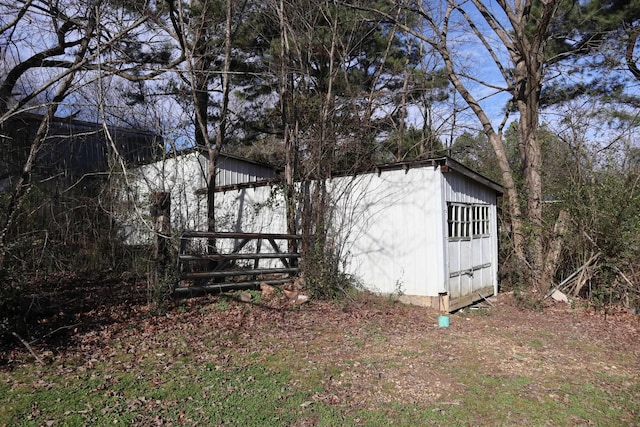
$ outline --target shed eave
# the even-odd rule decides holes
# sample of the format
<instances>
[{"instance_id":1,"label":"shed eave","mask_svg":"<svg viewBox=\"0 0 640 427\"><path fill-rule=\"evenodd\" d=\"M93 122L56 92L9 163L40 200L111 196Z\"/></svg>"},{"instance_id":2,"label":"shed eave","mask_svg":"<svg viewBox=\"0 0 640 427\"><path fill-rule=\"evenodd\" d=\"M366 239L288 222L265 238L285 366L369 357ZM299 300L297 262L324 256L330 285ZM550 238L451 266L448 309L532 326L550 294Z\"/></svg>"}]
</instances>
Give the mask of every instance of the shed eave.
<instances>
[{"instance_id":1,"label":"shed eave","mask_svg":"<svg viewBox=\"0 0 640 427\"><path fill-rule=\"evenodd\" d=\"M440 162L440 166L445 165L457 172L471 179L480 183L496 192L498 196L502 196L504 192L501 185L478 173L465 166L449 157L445 157L440 159L436 159Z\"/></svg>"},{"instance_id":2,"label":"shed eave","mask_svg":"<svg viewBox=\"0 0 640 427\"><path fill-rule=\"evenodd\" d=\"M499 184L467 167L453 159L447 156L442 157L406 162L401 162L377 165L372 169L378 173L385 170L393 170L402 169L407 170L413 168L426 166L441 167L445 166L495 191L499 197L504 194L503 187Z\"/></svg>"}]
</instances>

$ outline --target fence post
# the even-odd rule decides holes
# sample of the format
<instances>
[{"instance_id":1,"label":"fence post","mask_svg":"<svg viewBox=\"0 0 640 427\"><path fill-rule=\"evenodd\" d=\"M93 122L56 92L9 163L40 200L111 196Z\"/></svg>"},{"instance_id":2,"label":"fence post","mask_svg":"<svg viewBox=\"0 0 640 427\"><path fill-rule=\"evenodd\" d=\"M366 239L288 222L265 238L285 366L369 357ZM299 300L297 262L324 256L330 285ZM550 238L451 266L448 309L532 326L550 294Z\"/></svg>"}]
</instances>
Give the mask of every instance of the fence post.
<instances>
[{"instance_id":1,"label":"fence post","mask_svg":"<svg viewBox=\"0 0 640 427\"><path fill-rule=\"evenodd\" d=\"M171 264L171 259L168 242L171 232L170 214L171 200L170 193L166 192L155 192L153 203L151 207L151 216L153 217L154 231L154 262L155 266L156 280L162 280L167 271L167 267Z\"/></svg>"}]
</instances>

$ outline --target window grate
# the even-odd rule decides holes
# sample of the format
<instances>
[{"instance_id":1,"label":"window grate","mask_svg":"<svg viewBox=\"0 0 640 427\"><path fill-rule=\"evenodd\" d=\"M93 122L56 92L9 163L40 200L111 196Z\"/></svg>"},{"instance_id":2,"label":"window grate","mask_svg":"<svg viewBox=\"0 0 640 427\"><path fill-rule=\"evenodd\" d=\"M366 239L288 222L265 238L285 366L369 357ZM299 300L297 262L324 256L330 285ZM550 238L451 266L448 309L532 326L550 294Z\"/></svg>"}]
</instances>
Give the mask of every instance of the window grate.
<instances>
[{"instance_id":1,"label":"window grate","mask_svg":"<svg viewBox=\"0 0 640 427\"><path fill-rule=\"evenodd\" d=\"M448 215L448 237L454 239L467 239L486 236L490 235L490 228L489 205L449 203L447 211Z\"/></svg>"}]
</instances>

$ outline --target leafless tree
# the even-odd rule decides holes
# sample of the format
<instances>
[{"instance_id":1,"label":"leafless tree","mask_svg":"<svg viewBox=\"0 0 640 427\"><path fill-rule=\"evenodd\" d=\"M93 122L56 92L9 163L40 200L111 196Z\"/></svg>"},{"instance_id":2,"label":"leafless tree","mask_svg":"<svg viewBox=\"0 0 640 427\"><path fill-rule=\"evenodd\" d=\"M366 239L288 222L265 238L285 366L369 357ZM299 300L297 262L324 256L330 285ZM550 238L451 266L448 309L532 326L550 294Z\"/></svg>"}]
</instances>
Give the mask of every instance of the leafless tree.
<instances>
[{"instance_id":1,"label":"leafless tree","mask_svg":"<svg viewBox=\"0 0 640 427\"><path fill-rule=\"evenodd\" d=\"M185 68L177 71L188 89L194 111L194 135L195 145L208 153L207 180L207 225L208 231L216 231L215 206L215 184L217 159L228 138L229 107L231 94L232 37L241 20L240 16L247 3L239 4L230 0L196 0L188 2L170 2L170 16L176 38L186 59ZM215 238L209 241L209 251L215 251ZM212 105L216 105L216 116L213 120ZM219 94L215 98L211 96L211 92Z\"/></svg>"},{"instance_id":2,"label":"leafless tree","mask_svg":"<svg viewBox=\"0 0 640 427\"><path fill-rule=\"evenodd\" d=\"M285 169L286 181L285 192L288 202L288 231L298 231L295 219L296 207L302 206L302 219L299 225L304 235L303 246L306 275L317 273L317 277L333 277L337 270L340 252L339 243L334 240L331 206L335 203L327 188L327 182L335 173L360 172L372 166L376 159L380 136L392 131L398 110L391 106L395 97L393 89L403 85L404 71L397 66L401 61L400 34L392 24L385 27L384 19L377 22L373 14L342 7L339 3L323 0L309 0L301 1L275 0L269 3L271 16L278 23L279 39L272 44L277 47L276 69L278 84L278 110L280 122L274 126L282 131L286 156ZM328 282L322 292L332 287ZM297 188L293 182L301 183Z\"/></svg>"},{"instance_id":3,"label":"leafless tree","mask_svg":"<svg viewBox=\"0 0 640 427\"><path fill-rule=\"evenodd\" d=\"M77 113L68 107L73 101L74 93L99 77L116 76L132 81L141 81L152 78L181 62L183 58L167 56L152 60L144 55L136 57L131 45L154 24L155 13L133 14L119 8L113 2L97 1L26 0L0 3L0 46L5 68L0 75L0 126L4 131L11 119L29 111L39 113L41 118L38 128L32 140L28 142L28 154L18 174L6 207L0 219L0 269L4 264L8 241L8 231L14 221L22 199L29 187L32 173L52 122L59 113L68 116Z\"/></svg>"},{"instance_id":4,"label":"leafless tree","mask_svg":"<svg viewBox=\"0 0 640 427\"><path fill-rule=\"evenodd\" d=\"M525 273L524 278L533 289L544 291L551 286L553 279L544 268L545 259L541 170L542 166L541 145L538 139L540 95L546 71L545 50L550 31L560 0L542 0L534 5L532 0L497 0L493 6L481 0L462 2L447 0L437 2L397 0L388 2L391 9L377 11L388 19L398 23L402 28L437 51L446 69L450 82L478 120L492 146L501 171L502 183L506 191L514 252ZM520 189L516 183L516 172L510 164L503 143L503 132L513 108L518 112L520 167L526 183ZM464 62L464 46L483 50L482 57L493 64L494 71L490 76L498 76L502 81L495 83L478 71L479 67ZM486 94L507 93L509 98L502 120L497 121L487 109L492 104ZM409 26L397 20L394 8L418 17L420 25ZM521 200L525 200L525 207L521 206Z\"/></svg>"}]
</instances>

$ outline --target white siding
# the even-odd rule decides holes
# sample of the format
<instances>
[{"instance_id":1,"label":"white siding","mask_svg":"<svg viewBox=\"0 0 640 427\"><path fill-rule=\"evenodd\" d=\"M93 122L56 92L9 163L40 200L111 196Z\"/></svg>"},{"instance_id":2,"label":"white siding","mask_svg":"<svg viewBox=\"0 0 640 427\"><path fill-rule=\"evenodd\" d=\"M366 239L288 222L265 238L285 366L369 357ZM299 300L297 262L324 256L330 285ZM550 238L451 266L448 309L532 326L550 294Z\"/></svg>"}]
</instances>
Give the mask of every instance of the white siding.
<instances>
[{"instance_id":1,"label":"white siding","mask_svg":"<svg viewBox=\"0 0 640 427\"><path fill-rule=\"evenodd\" d=\"M488 206L490 223L488 234L467 239L452 239L447 236L448 242L446 246L447 274L449 278L448 291L451 300L467 297L482 289L490 287L497 293L497 265L498 261L497 248L497 197L495 191L460 174L452 171L443 174L444 200L445 210L447 203L457 203L467 205L476 205ZM446 209L444 219L448 215Z\"/></svg>"},{"instance_id":2,"label":"white siding","mask_svg":"<svg viewBox=\"0 0 640 427\"><path fill-rule=\"evenodd\" d=\"M495 204L496 200L496 192L493 190L458 173L452 171L443 173L444 179L444 200L448 202L467 203L478 203Z\"/></svg>"},{"instance_id":3,"label":"white siding","mask_svg":"<svg viewBox=\"0 0 640 427\"><path fill-rule=\"evenodd\" d=\"M286 214L283 193L276 187L267 185L215 193L215 203L217 215L216 219L218 231L225 232L268 233L286 233Z\"/></svg>"},{"instance_id":4,"label":"white siding","mask_svg":"<svg viewBox=\"0 0 640 427\"><path fill-rule=\"evenodd\" d=\"M379 174L367 174L352 178L335 178L331 194L339 194L344 200L336 200L339 214L336 218L348 218L340 224L345 246L345 270L361 280L367 289L386 294L401 293L408 296L423 296L436 297L442 292L447 292L452 300L470 296L476 291L491 286L497 291L497 242L496 191L452 170L444 173L430 165L407 169L384 170ZM488 235L477 239L448 241L447 214L447 202L488 206L491 221ZM472 274L455 274L467 270Z\"/></svg>"},{"instance_id":5,"label":"white siding","mask_svg":"<svg viewBox=\"0 0 640 427\"><path fill-rule=\"evenodd\" d=\"M408 295L437 295L444 285L444 271L441 212L438 200L440 192L439 175L433 168L423 167L406 170L387 170L377 174L367 174L352 178L337 178L332 185L332 194L339 194L343 198L336 200L337 214L343 228L340 232L344 239L346 260L345 265L346 272L358 277L367 289L382 293L400 293Z\"/></svg>"},{"instance_id":6,"label":"white siding","mask_svg":"<svg viewBox=\"0 0 640 427\"><path fill-rule=\"evenodd\" d=\"M152 238L149 210L153 193L159 191L171 193L171 222L173 233L178 234L185 230L207 230L207 210L206 179L208 159L197 151L193 150L176 156L171 156L161 161L141 166L129 171L125 185L129 187L128 196L129 211L120 217L120 222L125 231L124 239L129 244L149 244ZM269 186L254 190L248 189L234 199L233 192L216 194L216 205L220 199L221 206L217 211L217 222L221 231L231 230L238 227L251 227L255 229L266 227L264 218L256 222L259 217L247 210L242 221L236 224L230 218L235 218L235 212L243 203L251 209L257 209L255 200L267 200L270 190ZM252 182L275 177L275 170L261 165L235 158L221 155L216 176L216 185L220 186ZM266 195L253 196L251 192L266 192ZM240 231L253 231L248 229Z\"/></svg>"},{"instance_id":7,"label":"white siding","mask_svg":"<svg viewBox=\"0 0 640 427\"><path fill-rule=\"evenodd\" d=\"M221 155L218 159L217 164L216 185L220 187L230 185L245 183L249 183L261 181L267 179L271 179L276 177L276 173L274 169L267 166L232 157ZM209 162L203 157L204 163L206 164Z\"/></svg>"},{"instance_id":8,"label":"white siding","mask_svg":"<svg viewBox=\"0 0 640 427\"><path fill-rule=\"evenodd\" d=\"M386 294L403 294L407 296L438 297L439 293L447 292L452 300L471 297L475 291L492 286L497 292L497 216L496 207L497 191L451 168L445 173L435 163L395 169L391 168L354 177L338 177L327 183L332 208L331 225L340 251L343 271L354 276L369 290ZM149 195L154 191L170 191L172 199L172 224L175 235L185 229L206 230L206 196L196 191L205 188L206 158L195 153L139 168L130 176L139 202L147 202L141 210L148 213ZM218 231L286 233L286 215L283 193L273 185L216 192L216 220ZM448 239L448 203L487 206L490 219L489 232L477 238ZM259 171L255 164L238 162L235 158L221 164L218 185L227 185L268 177L268 171ZM136 219L137 229L131 224L132 237L151 236Z\"/></svg>"},{"instance_id":9,"label":"white siding","mask_svg":"<svg viewBox=\"0 0 640 427\"><path fill-rule=\"evenodd\" d=\"M263 233L286 233L286 213L283 193L276 187L267 185L215 193L216 221L217 231L224 232ZM237 240L225 239L217 239L218 250L222 252L230 252L241 242ZM275 267L281 264L279 260L263 259L259 261L259 267ZM275 251L269 242L263 241L259 253L271 253ZM243 252L255 252L257 247L254 239L244 247ZM278 241L281 251L287 250L282 241Z\"/></svg>"},{"instance_id":10,"label":"white siding","mask_svg":"<svg viewBox=\"0 0 640 427\"><path fill-rule=\"evenodd\" d=\"M128 172L125 184L128 188L129 211L120 221L125 230L125 241L129 244L147 244L151 242L153 237L150 210L151 203L154 192L168 192L171 196L171 224L173 233L188 229L202 229L206 224L206 196L198 195L196 191L206 186L206 182L201 158L196 152L181 156L171 157L159 162L141 166Z\"/></svg>"}]
</instances>

